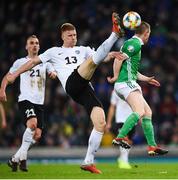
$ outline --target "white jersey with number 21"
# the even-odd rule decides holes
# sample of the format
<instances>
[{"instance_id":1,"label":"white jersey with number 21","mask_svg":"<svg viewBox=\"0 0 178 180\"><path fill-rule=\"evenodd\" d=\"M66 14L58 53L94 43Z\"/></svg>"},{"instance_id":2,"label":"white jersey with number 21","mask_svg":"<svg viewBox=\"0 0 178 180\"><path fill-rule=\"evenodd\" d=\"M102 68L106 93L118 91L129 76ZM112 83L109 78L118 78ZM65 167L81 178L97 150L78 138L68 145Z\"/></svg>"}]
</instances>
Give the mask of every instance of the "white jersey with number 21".
<instances>
[{"instance_id":1,"label":"white jersey with number 21","mask_svg":"<svg viewBox=\"0 0 178 180\"><path fill-rule=\"evenodd\" d=\"M21 74L20 77L20 94L18 98L19 103L21 101L27 100L31 102L32 103L41 105L44 104L45 92L46 73L47 72L53 72L54 70L53 66L49 63L46 63L42 64L42 63L34 67L30 70ZM16 71L19 67L26 63L29 59L28 57L24 57L24 58L17 59L13 64L9 71L9 73L12 73Z\"/></svg>"}]
</instances>

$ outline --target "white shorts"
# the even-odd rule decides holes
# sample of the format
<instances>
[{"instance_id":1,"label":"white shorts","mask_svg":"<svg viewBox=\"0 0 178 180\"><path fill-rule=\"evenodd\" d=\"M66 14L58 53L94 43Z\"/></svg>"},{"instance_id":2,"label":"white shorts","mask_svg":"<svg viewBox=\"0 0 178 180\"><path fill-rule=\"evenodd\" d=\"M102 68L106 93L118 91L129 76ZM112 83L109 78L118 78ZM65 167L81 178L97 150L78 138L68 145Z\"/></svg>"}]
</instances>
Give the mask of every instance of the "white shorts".
<instances>
[{"instance_id":1,"label":"white shorts","mask_svg":"<svg viewBox=\"0 0 178 180\"><path fill-rule=\"evenodd\" d=\"M111 95L110 103L114 106L116 107L115 114L115 119L116 123L124 123L127 118L132 112L132 110L130 106L126 101L122 99L117 95L115 91L113 91Z\"/></svg>"},{"instance_id":2,"label":"white shorts","mask_svg":"<svg viewBox=\"0 0 178 180\"><path fill-rule=\"evenodd\" d=\"M137 90L138 90L142 93L141 87L139 85L136 81L130 81L128 82L122 82L118 83L120 82L115 83L114 88L115 91L120 98L126 100L129 94L134 91Z\"/></svg>"},{"instance_id":3,"label":"white shorts","mask_svg":"<svg viewBox=\"0 0 178 180\"><path fill-rule=\"evenodd\" d=\"M124 123L125 121L132 112L133 112L130 106L126 101L121 99L122 98L117 97L119 98L118 103L116 107L115 117L115 121L118 123Z\"/></svg>"}]
</instances>

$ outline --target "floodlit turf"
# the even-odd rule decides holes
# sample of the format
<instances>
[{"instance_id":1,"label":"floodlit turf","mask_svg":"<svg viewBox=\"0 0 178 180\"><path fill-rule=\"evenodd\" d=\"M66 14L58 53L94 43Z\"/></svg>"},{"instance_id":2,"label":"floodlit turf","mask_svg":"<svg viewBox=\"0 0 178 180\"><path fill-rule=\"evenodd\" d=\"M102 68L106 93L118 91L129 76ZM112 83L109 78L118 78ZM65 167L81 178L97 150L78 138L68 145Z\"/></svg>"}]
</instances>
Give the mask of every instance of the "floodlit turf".
<instances>
[{"instance_id":1,"label":"floodlit turf","mask_svg":"<svg viewBox=\"0 0 178 180\"><path fill-rule=\"evenodd\" d=\"M92 173L80 170L79 165L59 164L47 164L49 165L41 164L30 164L29 167L29 172L11 172L9 168L6 164L0 164L0 178L3 179L7 178L16 179L48 179L54 178L57 179L142 179L146 178L155 179L167 179L171 178L174 179L178 178L178 163L142 163L134 164L131 170L122 170L117 168L117 164L111 163L105 164L107 163L98 163L97 166L99 168L103 171L103 174L92 174Z\"/></svg>"}]
</instances>

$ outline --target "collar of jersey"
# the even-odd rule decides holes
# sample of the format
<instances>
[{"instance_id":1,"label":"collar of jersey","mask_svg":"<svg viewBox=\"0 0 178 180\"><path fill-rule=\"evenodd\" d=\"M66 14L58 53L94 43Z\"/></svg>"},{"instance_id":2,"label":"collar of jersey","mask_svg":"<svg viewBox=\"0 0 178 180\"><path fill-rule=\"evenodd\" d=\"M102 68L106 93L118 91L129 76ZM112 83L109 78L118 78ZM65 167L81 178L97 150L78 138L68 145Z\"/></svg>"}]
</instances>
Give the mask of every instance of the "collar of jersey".
<instances>
[{"instance_id":1,"label":"collar of jersey","mask_svg":"<svg viewBox=\"0 0 178 180\"><path fill-rule=\"evenodd\" d=\"M142 40L142 39L135 35L131 38L135 38L138 39L141 45L144 45L143 41Z\"/></svg>"},{"instance_id":2,"label":"collar of jersey","mask_svg":"<svg viewBox=\"0 0 178 180\"><path fill-rule=\"evenodd\" d=\"M68 47L60 46L65 49L70 49L75 47L77 46L69 47Z\"/></svg>"}]
</instances>

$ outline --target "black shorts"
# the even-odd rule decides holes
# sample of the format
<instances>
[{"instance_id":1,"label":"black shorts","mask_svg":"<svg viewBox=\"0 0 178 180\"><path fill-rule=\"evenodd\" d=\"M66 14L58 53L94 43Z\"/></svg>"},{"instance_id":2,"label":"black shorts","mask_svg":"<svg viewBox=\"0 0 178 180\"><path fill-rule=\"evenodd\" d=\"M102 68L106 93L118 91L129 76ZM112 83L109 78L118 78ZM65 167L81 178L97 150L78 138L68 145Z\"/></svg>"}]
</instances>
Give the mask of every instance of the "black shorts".
<instances>
[{"instance_id":1,"label":"black shorts","mask_svg":"<svg viewBox=\"0 0 178 180\"><path fill-rule=\"evenodd\" d=\"M34 104L29 101L26 100L22 101L18 103L19 105L19 109L21 113L23 120L24 118L24 123L26 127L26 122L31 118L36 117L37 119L37 127L41 129L43 129L44 125L44 106L42 105Z\"/></svg>"},{"instance_id":2,"label":"black shorts","mask_svg":"<svg viewBox=\"0 0 178 180\"><path fill-rule=\"evenodd\" d=\"M98 106L96 107L101 107L103 108L102 104L96 96L93 88L90 83L90 81L86 80L80 76L77 70L76 68L68 78L66 84L66 88L65 86L66 91L71 98L75 101L81 105L83 105L90 116L93 107Z\"/></svg>"},{"instance_id":3,"label":"black shorts","mask_svg":"<svg viewBox=\"0 0 178 180\"><path fill-rule=\"evenodd\" d=\"M128 137L131 141L133 137L135 132L135 127L128 133ZM117 134L118 134L124 123L116 123Z\"/></svg>"}]
</instances>

